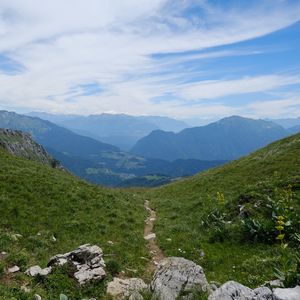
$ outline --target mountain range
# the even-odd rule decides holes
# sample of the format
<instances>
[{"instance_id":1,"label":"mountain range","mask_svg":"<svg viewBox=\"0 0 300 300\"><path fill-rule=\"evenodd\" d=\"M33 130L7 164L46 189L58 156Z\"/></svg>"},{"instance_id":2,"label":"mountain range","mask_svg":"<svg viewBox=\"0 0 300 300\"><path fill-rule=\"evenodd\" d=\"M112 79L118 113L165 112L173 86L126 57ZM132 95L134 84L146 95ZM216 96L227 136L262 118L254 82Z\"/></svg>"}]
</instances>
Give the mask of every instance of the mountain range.
<instances>
[{"instance_id":1,"label":"mountain range","mask_svg":"<svg viewBox=\"0 0 300 300\"><path fill-rule=\"evenodd\" d=\"M15 112L0 111L0 128L5 128L21 130L30 133L35 140L46 148L51 155L61 162L64 167L78 176L91 182L111 186L146 185L158 185L162 183L166 183L175 178L184 176L188 176L204 170L224 163L224 161L219 161L180 160L172 162L154 159L149 159L126 152L120 150L115 146L107 144L86 136L80 135L66 128L57 125L48 121L35 117L31 117L14 113Z\"/></svg>"},{"instance_id":2,"label":"mountain range","mask_svg":"<svg viewBox=\"0 0 300 300\"><path fill-rule=\"evenodd\" d=\"M86 116L74 115L59 115L42 112L32 112L27 115L50 121L56 124L69 129L81 135L84 135L100 141L114 145L123 150L127 151L141 138L158 129L177 132L189 126L184 122L166 117L154 116L134 116L123 114L109 114L105 113L103 114Z\"/></svg>"},{"instance_id":3,"label":"mountain range","mask_svg":"<svg viewBox=\"0 0 300 300\"><path fill-rule=\"evenodd\" d=\"M231 116L205 126L190 128L185 129L178 133L168 132L156 130L147 136L139 140L132 149L132 152L143 157L171 160L182 159L219 160L231 160L236 159L283 137L290 135L290 131L271 121L249 119L238 116Z\"/></svg>"}]
</instances>

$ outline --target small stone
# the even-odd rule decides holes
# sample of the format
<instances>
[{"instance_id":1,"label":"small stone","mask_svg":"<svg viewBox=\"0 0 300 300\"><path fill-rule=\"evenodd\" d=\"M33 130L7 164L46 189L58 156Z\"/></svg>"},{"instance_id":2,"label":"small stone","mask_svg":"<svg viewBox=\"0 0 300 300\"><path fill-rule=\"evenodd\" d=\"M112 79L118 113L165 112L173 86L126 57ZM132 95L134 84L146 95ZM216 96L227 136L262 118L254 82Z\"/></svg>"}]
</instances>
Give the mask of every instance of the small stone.
<instances>
[{"instance_id":1,"label":"small stone","mask_svg":"<svg viewBox=\"0 0 300 300\"><path fill-rule=\"evenodd\" d=\"M37 294L34 294L33 299L36 300L42 300L41 296Z\"/></svg>"},{"instance_id":2,"label":"small stone","mask_svg":"<svg viewBox=\"0 0 300 300\"><path fill-rule=\"evenodd\" d=\"M20 271L20 268L18 266L14 266L8 269L8 273L15 273Z\"/></svg>"},{"instance_id":3,"label":"small stone","mask_svg":"<svg viewBox=\"0 0 300 300\"><path fill-rule=\"evenodd\" d=\"M157 219L155 218L150 218L149 220L152 222L153 222Z\"/></svg>"},{"instance_id":4,"label":"small stone","mask_svg":"<svg viewBox=\"0 0 300 300\"><path fill-rule=\"evenodd\" d=\"M107 294L108 294L114 298L112 299L125 299L138 300L142 298L135 298L134 294L138 297L137 294L139 292L147 289L148 287L144 282L143 280L138 278L122 279L115 277L112 282L109 282L107 288ZM134 296L131 298L129 296Z\"/></svg>"},{"instance_id":5,"label":"small stone","mask_svg":"<svg viewBox=\"0 0 300 300\"><path fill-rule=\"evenodd\" d=\"M147 235L143 238L148 241L156 238L156 234L154 233L152 233Z\"/></svg>"},{"instance_id":6,"label":"small stone","mask_svg":"<svg viewBox=\"0 0 300 300\"><path fill-rule=\"evenodd\" d=\"M167 238L166 241L171 242L173 240L171 238Z\"/></svg>"},{"instance_id":7,"label":"small stone","mask_svg":"<svg viewBox=\"0 0 300 300\"><path fill-rule=\"evenodd\" d=\"M109 241L106 243L110 245L114 245L114 242L109 240Z\"/></svg>"},{"instance_id":8,"label":"small stone","mask_svg":"<svg viewBox=\"0 0 300 300\"><path fill-rule=\"evenodd\" d=\"M1 255L5 256L6 254L7 256L7 252L3 251L2 250Z\"/></svg>"},{"instance_id":9,"label":"small stone","mask_svg":"<svg viewBox=\"0 0 300 300\"><path fill-rule=\"evenodd\" d=\"M49 267L43 269L39 266L34 266L32 267L31 267L25 271L25 274L29 276L34 277L38 275L42 276L46 276L51 273L52 269L53 268Z\"/></svg>"},{"instance_id":10,"label":"small stone","mask_svg":"<svg viewBox=\"0 0 300 300\"><path fill-rule=\"evenodd\" d=\"M26 287L27 286L21 286L21 290L26 293L30 293L31 291L31 289Z\"/></svg>"},{"instance_id":11,"label":"small stone","mask_svg":"<svg viewBox=\"0 0 300 300\"><path fill-rule=\"evenodd\" d=\"M21 234L14 234L12 235L11 236L11 237L13 241L17 241L23 237Z\"/></svg>"},{"instance_id":12,"label":"small stone","mask_svg":"<svg viewBox=\"0 0 300 300\"><path fill-rule=\"evenodd\" d=\"M265 282L264 286L265 285L266 286L270 286L272 288L280 287L284 287L283 282L278 279L274 280Z\"/></svg>"},{"instance_id":13,"label":"small stone","mask_svg":"<svg viewBox=\"0 0 300 300\"><path fill-rule=\"evenodd\" d=\"M56 236L52 236L52 241L55 242L58 240L54 237Z\"/></svg>"},{"instance_id":14,"label":"small stone","mask_svg":"<svg viewBox=\"0 0 300 300\"><path fill-rule=\"evenodd\" d=\"M40 231L39 233L38 231L37 236L41 236L42 235Z\"/></svg>"}]
</instances>

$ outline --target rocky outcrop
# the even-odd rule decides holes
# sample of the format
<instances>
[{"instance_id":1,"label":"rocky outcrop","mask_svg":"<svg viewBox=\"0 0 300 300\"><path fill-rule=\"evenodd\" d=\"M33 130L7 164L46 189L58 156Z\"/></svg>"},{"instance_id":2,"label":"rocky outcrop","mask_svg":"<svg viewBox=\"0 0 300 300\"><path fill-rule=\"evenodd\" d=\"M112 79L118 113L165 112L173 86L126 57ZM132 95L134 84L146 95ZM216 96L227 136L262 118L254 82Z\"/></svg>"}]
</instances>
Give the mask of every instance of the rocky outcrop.
<instances>
[{"instance_id":1,"label":"rocky outcrop","mask_svg":"<svg viewBox=\"0 0 300 300\"><path fill-rule=\"evenodd\" d=\"M108 283L107 290L107 294L111 296L113 299L124 300L122 299L127 299L136 300L143 299L143 297L140 292L144 291L148 289L148 287L142 279L137 278L123 279L117 278L115 277L112 282Z\"/></svg>"},{"instance_id":2,"label":"rocky outcrop","mask_svg":"<svg viewBox=\"0 0 300 300\"><path fill-rule=\"evenodd\" d=\"M22 157L42 163L50 166L56 168L61 167L58 161L48 154L46 150L39 144L34 141L29 133L26 133L21 131L9 129L0 129L0 147L4 149L8 152L13 155Z\"/></svg>"},{"instance_id":3,"label":"rocky outcrop","mask_svg":"<svg viewBox=\"0 0 300 300\"><path fill-rule=\"evenodd\" d=\"M51 258L48 264L48 268L43 269L38 266L30 267L25 273L30 276L34 277L38 275L46 276L52 271L53 267L58 266L64 265L68 263L72 268L74 277L81 285L94 280L99 280L103 279L106 275L102 249L95 245L86 244L81 246L75 250L64 254L59 254Z\"/></svg>"},{"instance_id":4,"label":"rocky outcrop","mask_svg":"<svg viewBox=\"0 0 300 300\"><path fill-rule=\"evenodd\" d=\"M155 297L162 300L175 300L180 295L185 295L186 299L189 299L193 297L193 293L203 293L209 290L209 286L202 268L198 265L193 262L183 258L179 257L170 257L163 260L159 265L154 275L154 277L151 283L151 289Z\"/></svg>"}]
</instances>

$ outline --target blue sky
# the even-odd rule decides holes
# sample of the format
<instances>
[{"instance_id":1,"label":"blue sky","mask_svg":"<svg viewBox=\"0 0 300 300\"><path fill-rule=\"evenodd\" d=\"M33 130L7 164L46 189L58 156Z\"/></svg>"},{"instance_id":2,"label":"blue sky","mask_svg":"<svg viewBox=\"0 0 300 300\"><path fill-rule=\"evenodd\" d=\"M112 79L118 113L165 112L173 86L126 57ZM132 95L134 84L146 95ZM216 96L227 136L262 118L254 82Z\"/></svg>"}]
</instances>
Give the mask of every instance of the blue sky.
<instances>
[{"instance_id":1,"label":"blue sky","mask_svg":"<svg viewBox=\"0 0 300 300\"><path fill-rule=\"evenodd\" d=\"M0 109L16 110L20 112L41 111L60 113L92 114L105 112L138 115L163 115L184 119L212 120L235 114L256 118L300 117L300 1L270 0L249 1L193 0L122 0L44 0L42 6L40 0L0 0Z\"/></svg>"}]
</instances>

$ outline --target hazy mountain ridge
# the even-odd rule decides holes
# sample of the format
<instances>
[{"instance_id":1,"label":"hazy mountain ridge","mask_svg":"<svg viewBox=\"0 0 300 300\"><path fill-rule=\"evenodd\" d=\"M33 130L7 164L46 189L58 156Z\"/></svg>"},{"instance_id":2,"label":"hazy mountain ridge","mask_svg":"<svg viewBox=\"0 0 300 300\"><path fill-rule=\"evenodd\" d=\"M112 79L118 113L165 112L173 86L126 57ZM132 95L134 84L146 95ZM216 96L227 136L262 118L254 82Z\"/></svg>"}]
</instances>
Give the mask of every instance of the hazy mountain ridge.
<instances>
[{"instance_id":1,"label":"hazy mountain ridge","mask_svg":"<svg viewBox=\"0 0 300 300\"><path fill-rule=\"evenodd\" d=\"M269 121L249 119L237 116L232 116L204 126L185 129L177 134L157 130L138 141L136 145L133 147L132 152L147 157L171 160L180 159L220 160L230 160L238 158L262 147L274 141L289 135L291 133L279 125Z\"/></svg>"},{"instance_id":2,"label":"hazy mountain ridge","mask_svg":"<svg viewBox=\"0 0 300 300\"><path fill-rule=\"evenodd\" d=\"M154 130L159 129L177 132L189 126L184 122L166 117L154 116L134 116L123 114L109 114L105 113L97 115L84 116L76 115L58 115L39 112L32 112L27 115L38 117L42 119L47 120L69 129L79 134L88 136L95 139L114 145L124 150L129 150L137 141L139 139L149 134Z\"/></svg>"},{"instance_id":3,"label":"hazy mountain ridge","mask_svg":"<svg viewBox=\"0 0 300 300\"><path fill-rule=\"evenodd\" d=\"M168 182L177 177L192 175L198 172L224 163L224 161L215 161L211 162L199 161L180 161L171 163L163 160L147 159L143 157L120 151L117 147L107 144L101 142L88 137L79 135L69 130L42 119L17 114L12 112L0 111L0 128L11 128L30 132L35 140L46 147L47 151L60 161L63 166L78 176L91 182L111 186L129 185L135 182L142 182L146 185L156 185L162 182L159 176L163 177L163 182ZM141 180L131 181L140 176L144 178ZM152 174L157 176L147 177L144 176Z\"/></svg>"}]
</instances>

